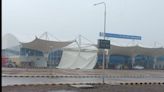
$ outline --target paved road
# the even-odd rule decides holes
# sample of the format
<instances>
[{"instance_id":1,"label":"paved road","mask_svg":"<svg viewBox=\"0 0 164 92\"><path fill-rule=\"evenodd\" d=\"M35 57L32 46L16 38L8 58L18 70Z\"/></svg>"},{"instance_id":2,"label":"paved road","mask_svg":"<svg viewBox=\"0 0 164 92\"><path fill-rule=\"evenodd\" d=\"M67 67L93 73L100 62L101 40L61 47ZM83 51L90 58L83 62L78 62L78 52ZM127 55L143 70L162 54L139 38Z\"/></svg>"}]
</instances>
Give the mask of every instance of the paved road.
<instances>
[{"instance_id":1,"label":"paved road","mask_svg":"<svg viewBox=\"0 0 164 92\"><path fill-rule=\"evenodd\" d=\"M62 83L65 84L80 83L102 83L102 78L67 78L69 77L65 78L62 78L58 77L60 78L52 77L53 78L49 77L42 77L44 78L38 77L2 77L2 86L13 85L18 84L16 85L25 84L58 84ZM152 83L157 82L155 83L161 82L159 83L164 83L164 78L105 78L105 83L109 84L113 84L116 85L114 84L125 83L143 83L147 82L147 83L151 82Z\"/></svg>"},{"instance_id":2,"label":"paved road","mask_svg":"<svg viewBox=\"0 0 164 92\"><path fill-rule=\"evenodd\" d=\"M78 70L60 69L30 69L14 68L2 68L2 86L12 85L17 84L57 84L61 83L65 84L70 83L102 83L102 78L101 76L103 72L100 70L92 69L94 70ZM148 82L146 83L152 82L152 83L154 82L159 83L157 82L163 83L164 81L164 71L162 70L105 70L105 75L109 76L106 78L105 79L105 83L111 84L126 83L141 83ZM43 76L57 76L59 77L34 77L37 76ZM93 76L91 77L77 77L78 76ZM19 77L8 77L10 76L21 76ZM22 76L29 76L27 77L20 77ZM98 77L92 77L94 76L100 76ZM30 76L35 76L33 77L28 77ZM63 76L68 76L66 77L61 77ZM72 77L67 77L69 76L74 76ZM75 75L76 77L74 77Z\"/></svg>"}]
</instances>

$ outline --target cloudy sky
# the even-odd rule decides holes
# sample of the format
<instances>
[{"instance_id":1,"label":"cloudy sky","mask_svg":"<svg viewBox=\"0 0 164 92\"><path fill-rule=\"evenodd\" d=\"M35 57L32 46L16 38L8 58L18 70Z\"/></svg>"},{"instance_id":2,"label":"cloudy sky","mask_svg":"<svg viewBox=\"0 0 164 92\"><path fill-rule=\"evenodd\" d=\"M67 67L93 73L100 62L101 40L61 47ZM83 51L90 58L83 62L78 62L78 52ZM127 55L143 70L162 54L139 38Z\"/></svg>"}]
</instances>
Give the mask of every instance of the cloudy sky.
<instances>
[{"instance_id":1,"label":"cloudy sky","mask_svg":"<svg viewBox=\"0 0 164 92\"><path fill-rule=\"evenodd\" d=\"M103 23L104 14L103 16L104 9L104 5L93 6L93 4L98 3L104 1L107 5L107 24L106 31L108 32L121 34L134 35L142 36L142 41L135 41L112 38L110 38L113 44L119 44L126 45L134 43L138 43L147 46L164 46L164 0L2 0L2 36L7 33L10 33L16 36L20 41L24 42L28 42L33 40L35 36L40 36L42 33L47 32L51 34L55 37L61 40L71 40L76 38L80 34L92 41L96 43L99 38L99 32L103 32Z\"/></svg>"}]
</instances>

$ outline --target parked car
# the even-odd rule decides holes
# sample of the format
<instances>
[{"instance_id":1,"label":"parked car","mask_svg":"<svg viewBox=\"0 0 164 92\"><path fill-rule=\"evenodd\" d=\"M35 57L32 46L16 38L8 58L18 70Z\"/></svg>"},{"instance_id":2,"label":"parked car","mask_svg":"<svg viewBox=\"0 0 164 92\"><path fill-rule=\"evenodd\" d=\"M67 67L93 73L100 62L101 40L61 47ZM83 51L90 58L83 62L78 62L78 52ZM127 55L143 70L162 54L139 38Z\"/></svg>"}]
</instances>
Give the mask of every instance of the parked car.
<instances>
[{"instance_id":1,"label":"parked car","mask_svg":"<svg viewBox=\"0 0 164 92\"><path fill-rule=\"evenodd\" d=\"M8 62L4 65L7 67L16 67L16 64L10 60L8 60Z\"/></svg>"},{"instance_id":2,"label":"parked car","mask_svg":"<svg viewBox=\"0 0 164 92\"><path fill-rule=\"evenodd\" d=\"M142 66L134 66L133 69L139 70L143 70L145 68Z\"/></svg>"}]
</instances>

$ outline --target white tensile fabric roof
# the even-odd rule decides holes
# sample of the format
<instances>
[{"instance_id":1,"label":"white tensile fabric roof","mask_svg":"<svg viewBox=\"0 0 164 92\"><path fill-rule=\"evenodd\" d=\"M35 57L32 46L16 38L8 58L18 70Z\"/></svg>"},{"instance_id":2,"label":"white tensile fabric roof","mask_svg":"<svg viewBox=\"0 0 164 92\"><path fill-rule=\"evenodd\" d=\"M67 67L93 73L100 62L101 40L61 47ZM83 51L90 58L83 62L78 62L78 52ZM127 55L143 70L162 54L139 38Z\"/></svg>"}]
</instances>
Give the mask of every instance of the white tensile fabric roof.
<instances>
[{"instance_id":1,"label":"white tensile fabric roof","mask_svg":"<svg viewBox=\"0 0 164 92\"><path fill-rule=\"evenodd\" d=\"M46 52L48 52L52 50L52 49L56 49L65 47L70 44L74 42L75 41L61 41L63 42L59 41L61 42L57 41L52 41L40 39L36 37L32 42L24 43L22 43L22 47L24 48L28 48L41 51Z\"/></svg>"},{"instance_id":2,"label":"white tensile fabric roof","mask_svg":"<svg viewBox=\"0 0 164 92\"><path fill-rule=\"evenodd\" d=\"M119 46L111 45L111 48L109 50L110 55L113 54L117 54L131 56L140 54L141 55L157 56L161 56L164 55L164 48L149 48L138 46L139 45L133 46L125 46L127 47Z\"/></svg>"},{"instance_id":3,"label":"white tensile fabric roof","mask_svg":"<svg viewBox=\"0 0 164 92\"><path fill-rule=\"evenodd\" d=\"M2 39L2 49L11 49L16 50L19 49L18 52L20 49L20 45L24 48L28 48L37 50L45 52L48 52L52 50L53 49L66 48L64 47L69 48L70 46L70 48L74 48L73 44L74 45L78 46L76 45L78 44L74 41L53 41L40 39L36 37L33 41L25 43L21 42L21 44L14 35L10 34L6 34ZM140 54L152 56L160 56L164 55L164 48L162 47L156 48L152 48L144 47L139 45L133 46L123 46L111 45L111 49L110 47L109 52L111 54L116 54L132 56L135 55ZM89 48L85 47L85 49L91 50L95 50L98 48L93 48L98 46L94 44L94 46L93 44L91 49L89 45ZM71 46L72 44L72 47ZM17 49L16 48L17 46ZM77 48L78 50L78 47Z\"/></svg>"}]
</instances>

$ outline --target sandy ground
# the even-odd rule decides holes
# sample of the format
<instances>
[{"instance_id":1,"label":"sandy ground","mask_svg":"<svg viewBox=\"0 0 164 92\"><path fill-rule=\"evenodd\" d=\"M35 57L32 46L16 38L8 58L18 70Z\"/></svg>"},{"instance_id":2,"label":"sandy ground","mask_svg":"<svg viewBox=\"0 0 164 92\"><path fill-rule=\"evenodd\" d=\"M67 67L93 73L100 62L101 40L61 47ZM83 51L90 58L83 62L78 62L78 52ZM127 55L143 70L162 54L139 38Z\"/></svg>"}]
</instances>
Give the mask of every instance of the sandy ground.
<instances>
[{"instance_id":1,"label":"sandy ground","mask_svg":"<svg viewBox=\"0 0 164 92\"><path fill-rule=\"evenodd\" d=\"M114 85L116 86L108 85L94 85L94 88L76 88L72 87L69 85L38 85L36 86L14 86L6 87L2 87L2 92L164 92L164 85Z\"/></svg>"}]
</instances>

